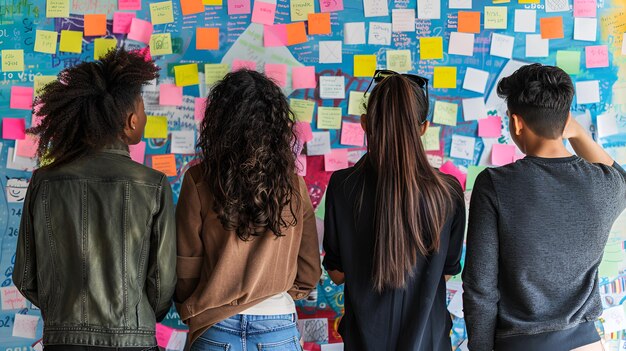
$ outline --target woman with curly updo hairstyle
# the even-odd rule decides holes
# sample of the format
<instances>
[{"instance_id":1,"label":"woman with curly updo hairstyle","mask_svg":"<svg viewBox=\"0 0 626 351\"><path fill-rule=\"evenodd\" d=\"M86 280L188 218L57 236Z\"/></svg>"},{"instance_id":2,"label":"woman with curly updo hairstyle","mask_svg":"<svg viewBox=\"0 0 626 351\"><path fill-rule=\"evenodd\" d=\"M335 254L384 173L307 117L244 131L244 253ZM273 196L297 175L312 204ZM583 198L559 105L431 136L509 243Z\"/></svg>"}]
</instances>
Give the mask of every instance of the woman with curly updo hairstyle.
<instances>
[{"instance_id":1,"label":"woman with curly updo hairstyle","mask_svg":"<svg viewBox=\"0 0 626 351\"><path fill-rule=\"evenodd\" d=\"M200 163L190 168L185 174L177 208L178 263L177 306L182 319L190 326L189 336L192 350L206 350L216 346L246 350L247 343L255 349L280 344L283 349L300 350L299 335L295 325L295 299L303 299L316 285L320 276L319 246L313 210L303 178L297 176L293 115L286 97L275 83L263 75L253 71L241 70L227 75L210 91L199 137Z\"/></svg>"}]
</instances>

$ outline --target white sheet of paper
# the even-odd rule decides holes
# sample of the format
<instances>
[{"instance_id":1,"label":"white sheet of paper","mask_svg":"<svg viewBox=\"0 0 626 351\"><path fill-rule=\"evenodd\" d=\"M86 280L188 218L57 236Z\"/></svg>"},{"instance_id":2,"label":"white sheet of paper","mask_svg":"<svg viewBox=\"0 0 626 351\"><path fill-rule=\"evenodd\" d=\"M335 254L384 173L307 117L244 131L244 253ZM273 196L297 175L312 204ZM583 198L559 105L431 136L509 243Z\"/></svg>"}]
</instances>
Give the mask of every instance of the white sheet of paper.
<instances>
[{"instance_id":1,"label":"white sheet of paper","mask_svg":"<svg viewBox=\"0 0 626 351\"><path fill-rule=\"evenodd\" d=\"M526 57L549 57L549 39L542 39L540 34L526 34L526 44L525 51Z\"/></svg>"},{"instance_id":2,"label":"white sheet of paper","mask_svg":"<svg viewBox=\"0 0 626 351\"><path fill-rule=\"evenodd\" d=\"M531 10L515 9L515 18L514 31L517 32L533 33L536 32L536 10Z\"/></svg>"},{"instance_id":3,"label":"white sheet of paper","mask_svg":"<svg viewBox=\"0 0 626 351\"><path fill-rule=\"evenodd\" d=\"M475 33L451 32L448 50L449 55L450 54L466 56L473 56L474 50Z\"/></svg>"},{"instance_id":4,"label":"white sheet of paper","mask_svg":"<svg viewBox=\"0 0 626 351\"><path fill-rule=\"evenodd\" d=\"M469 160L473 160L474 151L475 143L476 139L472 137L458 135L454 134L452 137L452 141L450 153L450 157L464 159Z\"/></svg>"},{"instance_id":5,"label":"white sheet of paper","mask_svg":"<svg viewBox=\"0 0 626 351\"><path fill-rule=\"evenodd\" d=\"M546 12L550 13L557 12L566 12L570 10L569 0L546 0L545 2L545 6Z\"/></svg>"},{"instance_id":6,"label":"white sheet of paper","mask_svg":"<svg viewBox=\"0 0 626 351\"><path fill-rule=\"evenodd\" d=\"M12 336L32 339L36 339L36 331L39 318L38 316L29 315L21 314L16 314L14 323L13 327Z\"/></svg>"},{"instance_id":7,"label":"white sheet of paper","mask_svg":"<svg viewBox=\"0 0 626 351\"><path fill-rule=\"evenodd\" d=\"M417 18L422 19L441 19L441 0L417 0Z\"/></svg>"},{"instance_id":8,"label":"white sheet of paper","mask_svg":"<svg viewBox=\"0 0 626 351\"><path fill-rule=\"evenodd\" d=\"M345 99L345 76L319 76L320 92L320 97L323 99Z\"/></svg>"},{"instance_id":9,"label":"white sheet of paper","mask_svg":"<svg viewBox=\"0 0 626 351\"><path fill-rule=\"evenodd\" d=\"M597 18L583 18L575 17L574 20L574 39L584 41L597 41Z\"/></svg>"},{"instance_id":10,"label":"white sheet of paper","mask_svg":"<svg viewBox=\"0 0 626 351\"><path fill-rule=\"evenodd\" d=\"M27 180L15 178L11 178L7 180L6 190L7 202L10 203L23 203L26 195L27 190L29 183Z\"/></svg>"},{"instance_id":11,"label":"white sheet of paper","mask_svg":"<svg viewBox=\"0 0 626 351\"><path fill-rule=\"evenodd\" d=\"M193 130L189 130L185 131L171 131L171 153L176 154L195 154L195 134Z\"/></svg>"},{"instance_id":12,"label":"white sheet of paper","mask_svg":"<svg viewBox=\"0 0 626 351\"><path fill-rule=\"evenodd\" d=\"M8 286L0 288L0 298L1 302L2 310L9 310L22 309L27 307L26 299L22 296L18 289L14 286Z\"/></svg>"},{"instance_id":13,"label":"white sheet of paper","mask_svg":"<svg viewBox=\"0 0 626 351\"><path fill-rule=\"evenodd\" d=\"M479 97L475 98L462 99L462 103L464 120L467 121L477 120L487 118L488 115L486 105L483 97Z\"/></svg>"},{"instance_id":14,"label":"white sheet of paper","mask_svg":"<svg viewBox=\"0 0 626 351\"><path fill-rule=\"evenodd\" d=\"M604 310L600 318L604 320L603 327L604 325L604 334L616 332L621 330L626 329L626 317L624 311L624 306L620 305Z\"/></svg>"},{"instance_id":15,"label":"white sheet of paper","mask_svg":"<svg viewBox=\"0 0 626 351\"><path fill-rule=\"evenodd\" d=\"M492 36L490 53L491 55L511 59L512 55L514 46L515 37L496 33L493 33Z\"/></svg>"},{"instance_id":16,"label":"white sheet of paper","mask_svg":"<svg viewBox=\"0 0 626 351\"><path fill-rule=\"evenodd\" d=\"M374 17L389 16L389 6L386 0L363 0L364 12L364 17Z\"/></svg>"},{"instance_id":17,"label":"white sheet of paper","mask_svg":"<svg viewBox=\"0 0 626 351\"><path fill-rule=\"evenodd\" d=\"M184 332L174 331L171 336L166 348L167 351L183 351L185 346L187 335L188 334Z\"/></svg>"},{"instance_id":18,"label":"white sheet of paper","mask_svg":"<svg viewBox=\"0 0 626 351\"><path fill-rule=\"evenodd\" d=\"M326 131L327 132L313 132L313 138L310 142L306 143L307 151L307 156L323 155L327 154L331 152L330 133Z\"/></svg>"},{"instance_id":19,"label":"white sheet of paper","mask_svg":"<svg viewBox=\"0 0 626 351\"><path fill-rule=\"evenodd\" d=\"M443 159L441 156L427 153L427 159L430 166L434 168L440 168L443 164Z\"/></svg>"},{"instance_id":20,"label":"white sheet of paper","mask_svg":"<svg viewBox=\"0 0 626 351\"><path fill-rule=\"evenodd\" d=\"M449 0L449 8L452 9L472 9L472 0Z\"/></svg>"},{"instance_id":21,"label":"white sheet of paper","mask_svg":"<svg viewBox=\"0 0 626 351\"><path fill-rule=\"evenodd\" d=\"M365 22L351 22L344 24L344 44L349 45L356 45L365 44Z\"/></svg>"},{"instance_id":22,"label":"white sheet of paper","mask_svg":"<svg viewBox=\"0 0 626 351\"><path fill-rule=\"evenodd\" d=\"M469 67L468 67L465 74L463 85L463 89L479 93L484 94L486 87L487 82L489 78L489 72Z\"/></svg>"},{"instance_id":23,"label":"white sheet of paper","mask_svg":"<svg viewBox=\"0 0 626 351\"><path fill-rule=\"evenodd\" d=\"M593 80L591 81L582 81L576 82L575 86L576 94L576 98L577 104L586 104L599 103L600 101L599 80Z\"/></svg>"},{"instance_id":24,"label":"white sheet of paper","mask_svg":"<svg viewBox=\"0 0 626 351\"><path fill-rule=\"evenodd\" d=\"M383 45L387 46L391 44L391 40L392 24L390 23L374 22L370 22L369 27L369 33L368 44L373 45Z\"/></svg>"},{"instance_id":25,"label":"white sheet of paper","mask_svg":"<svg viewBox=\"0 0 626 351\"><path fill-rule=\"evenodd\" d=\"M450 313L460 318L464 318L463 305L462 297L463 291L462 289L461 289L456 291L456 292L450 301L447 308Z\"/></svg>"},{"instance_id":26,"label":"white sheet of paper","mask_svg":"<svg viewBox=\"0 0 626 351\"><path fill-rule=\"evenodd\" d=\"M612 111L607 111L606 113L598 115L597 117L598 137L602 138L613 135L619 134L619 129L617 121L617 115Z\"/></svg>"},{"instance_id":27,"label":"white sheet of paper","mask_svg":"<svg viewBox=\"0 0 626 351\"><path fill-rule=\"evenodd\" d=\"M11 169L25 171L33 171L36 169L37 165L36 159L18 156L14 148L11 147L7 149L8 155L6 168Z\"/></svg>"},{"instance_id":28,"label":"white sheet of paper","mask_svg":"<svg viewBox=\"0 0 626 351\"><path fill-rule=\"evenodd\" d=\"M319 63L342 63L342 41L319 41Z\"/></svg>"},{"instance_id":29,"label":"white sheet of paper","mask_svg":"<svg viewBox=\"0 0 626 351\"><path fill-rule=\"evenodd\" d=\"M416 29L415 24L415 9L392 9L392 30L395 32L415 32Z\"/></svg>"},{"instance_id":30,"label":"white sheet of paper","mask_svg":"<svg viewBox=\"0 0 626 351\"><path fill-rule=\"evenodd\" d=\"M468 340L463 341L460 345L459 344L458 351L469 351L468 346Z\"/></svg>"}]
</instances>

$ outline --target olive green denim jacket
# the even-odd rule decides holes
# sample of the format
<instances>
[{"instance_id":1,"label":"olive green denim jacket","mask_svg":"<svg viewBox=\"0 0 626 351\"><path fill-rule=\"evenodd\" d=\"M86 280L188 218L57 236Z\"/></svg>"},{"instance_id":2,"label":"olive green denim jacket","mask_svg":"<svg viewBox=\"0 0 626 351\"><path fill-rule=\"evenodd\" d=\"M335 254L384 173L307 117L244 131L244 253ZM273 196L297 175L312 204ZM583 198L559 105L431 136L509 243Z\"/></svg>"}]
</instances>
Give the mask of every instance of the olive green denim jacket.
<instances>
[{"instance_id":1,"label":"olive green denim jacket","mask_svg":"<svg viewBox=\"0 0 626 351\"><path fill-rule=\"evenodd\" d=\"M50 168L44 167L34 173L27 192L20 226L13 281L22 294L41 310L44 323L44 345L88 345L110 347L146 347L156 345L155 322L166 315L170 307L176 281L176 251L174 209L171 188L165 175L131 160L125 145L88 155L66 165Z\"/></svg>"}]
</instances>

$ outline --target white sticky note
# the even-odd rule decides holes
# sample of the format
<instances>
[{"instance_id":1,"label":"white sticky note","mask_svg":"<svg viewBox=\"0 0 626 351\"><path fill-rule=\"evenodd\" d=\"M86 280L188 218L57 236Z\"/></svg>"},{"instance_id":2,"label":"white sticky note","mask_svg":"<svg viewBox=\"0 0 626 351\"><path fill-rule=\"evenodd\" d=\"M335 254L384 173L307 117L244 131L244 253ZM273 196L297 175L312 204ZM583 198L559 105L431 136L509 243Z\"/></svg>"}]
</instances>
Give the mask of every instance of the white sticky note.
<instances>
[{"instance_id":1,"label":"white sticky note","mask_svg":"<svg viewBox=\"0 0 626 351\"><path fill-rule=\"evenodd\" d=\"M7 180L6 191L7 203L23 203L26 195L29 183L28 181L24 179L15 178L11 178Z\"/></svg>"},{"instance_id":2,"label":"white sticky note","mask_svg":"<svg viewBox=\"0 0 626 351\"><path fill-rule=\"evenodd\" d=\"M562 12L566 12L570 10L569 0L546 0L545 3L545 8L547 13Z\"/></svg>"},{"instance_id":3,"label":"white sticky note","mask_svg":"<svg viewBox=\"0 0 626 351\"><path fill-rule=\"evenodd\" d=\"M585 18L575 17L574 20L574 39L584 41L597 41L597 26L598 28L597 18Z\"/></svg>"},{"instance_id":4,"label":"white sticky note","mask_svg":"<svg viewBox=\"0 0 626 351\"><path fill-rule=\"evenodd\" d=\"M415 32L416 29L415 24L415 9L392 9L392 30L395 32Z\"/></svg>"},{"instance_id":5,"label":"white sticky note","mask_svg":"<svg viewBox=\"0 0 626 351\"><path fill-rule=\"evenodd\" d=\"M342 63L342 41L319 41L319 63Z\"/></svg>"},{"instance_id":6,"label":"white sticky note","mask_svg":"<svg viewBox=\"0 0 626 351\"><path fill-rule=\"evenodd\" d=\"M515 37L496 33L493 33L492 36L490 53L492 56L496 56L511 59L513 51Z\"/></svg>"},{"instance_id":7,"label":"white sticky note","mask_svg":"<svg viewBox=\"0 0 626 351\"><path fill-rule=\"evenodd\" d=\"M465 74L463 85L463 89L479 93L484 94L486 87L487 82L489 78L489 72L469 67L468 67Z\"/></svg>"},{"instance_id":8,"label":"white sticky note","mask_svg":"<svg viewBox=\"0 0 626 351\"><path fill-rule=\"evenodd\" d=\"M514 32L519 32L532 33L536 32L536 10L531 10L515 9Z\"/></svg>"},{"instance_id":9,"label":"white sticky note","mask_svg":"<svg viewBox=\"0 0 626 351\"><path fill-rule=\"evenodd\" d=\"M364 12L364 17L378 17L385 16L385 17L389 15L389 8L387 0L363 0Z\"/></svg>"},{"instance_id":10,"label":"white sticky note","mask_svg":"<svg viewBox=\"0 0 626 351\"><path fill-rule=\"evenodd\" d=\"M195 154L195 134L193 130L186 131L171 131L171 153L176 154Z\"/></svg>"},{"instance_id":11,"label":"white sticky note","mask_svg":"<svg viewBox=\"0 0 626 351\"><path fill-rule=\"evenodd\" d=\"M369 33L368 44L373 45L383 45L387 46L391 44L392 23L370 22L369 27Z\"/></svg>"},{"instance_id":12,"label":"white sticky note","mask_svg":"<svg viewBox=\"0 0 626 351\"><path fill-rule=\"evenodd\" d=\"M617 115L613 112L608 112L597 116L598 137L602 138L613 135L619 134L619 129L617 121Z\"/></svg>"},{"instance_id":13,"label":"white sticky note","mask_svg":"<svg viewBox=\"0 0 626 351\"><path fill-rule=\"evenodd\" d=\"M449 54L459 55L466 56L473 56L474 48L475 34L473 33L451 32L450 37L448 51Z\"/></svg>"},{"instance_id":14,"label":"white sticky note","mask_svg":"<svg viewBox=\"0 0 626 351\"><path fill-rule=\"evenodd\" d=\"M450 301L447 308L450 313L460 318L464 318L463 305L462 298L463 290L461 289L456 291L456 292Z\"/></svg>"},{"instance_id":15,"label":"white sticky note","mask_svg":"<svg viewBox=\"0 0 626 351\"><path fill-rule=\"evenodd\" d=\"M27 306L26 300L15 286L8 286L0 288L0 294L1 304L2 310L13 310L26 308Z\"/></svg>"},{"instance_id":16,"label":"white sticky note","mask_svg":"<svg viewBox=\"0 0 626 351\"><path fill-rule=\"evenodd\" d=\"M320 155L324 155L330 153L331 149L330 136L330 132L313 132L313 139L306 143L307 151L308 156Z\"/></svg>"},{"instance_id":17,"label":"white sticky note","mask_svg":"<svg viewBox=\"0 0 626 351\"><path fill-rule=\"evenodd\" d=\"M488 114L485 102L483 97L479 97L477 98L473 98L463 99L462 102L464 120L467 121L477 120L487 118Z\"/></svg>"},{"instance_id":18,"label":"white sticky note","mask_svg":"<svg viewBox=\"0 0 626 351\"><path fill-rule=\"evenodd\" d=\"M344 24L344 43L347 45L356 45L365 44L365 22L351 22Z\"/></svg>"},{"instance_id":19,"label":"white sticky note","mask_svg":"<svg viewBox=\"0 0 626 351\"><path fill-rule=\"evenodd\" d=\"M469 160L473 160L474 151L475 143L476 139L472 137L457 135L456 134L452 136L452 140L450 152L450 157L464 159Z\"/></svg>"},{"instance_id":20,"label":"white sticky note","mask_svg":"<svg viewBox=\"0 0 626 351\"><path fill-rule=\"evenodd\" d=\"M417 18L422 19L441 19L441 0L417 0Z\"/></svg>"},{"instance_id":21,"label":"white sticky note","mask_svg":"<svg viewBox=\"0 0 626 351\"><path fill-rule=\"evenodd\" d=\"M169 341L166 347L166 350L171 351L182 351L184 350L185 342L186 344L187 333L185 332L174 331L171 336Z\"/></svg>"},{"instance_id":22,"label":"white sticky note","mask_svg":"<svg viewBox=\"0 0 626 351\"><path fill-rule=\"evenodd\" d=\"M38 316L29 315L21 314L16 314L15 317L12 334L13 337L19 337L32 339L36 339L36 331L39 318Z\"/></svg>"},{"instance_id":23,"label":"white sticky note","mask_svg":"<svg viewBox=\"0 0 626 351\"><path fill-rule=\"evenodd\" d=\"M543 39L540 34L526 34L526 42L525 51L526 57L549 57L549 39Z\"/></svg>"},{"instance_id":24,"label":"white sticky note","mask_svg":"<svg viewBox=\"0 0 626 351\"><path fill-rule=\"evenodd\" d=\"M600 318L604 320L603 325L605 334L620 331L626 328L626 317L624 311L624 307L621 305L613 307L604 310Z\"/></svg>"},{"instance_id":25,"label":"white sticky note","mask_svg":"<svg viewBox=\"0 0 626 351\"><path fill-rule=\"evenodd\" d=\"M320 94L321 99L345 99L345 76L319 76Z\"/></svg>"},{"instance_id":26,"label":"white sticky note","mask_svg":"<svg viewBox=\"0 0 626 351\"><path fill-rule=\"evenodd\" d=\"M452 9L472 9L472 0L449 0L448 8Z\"/></svg>"},{"instance_id":27,"label":"white sticky note","mask_svg":"<svg viewBox=\"0 0 626 351\"><path fill-rule=\"evenodd\" d=\"M599 80L593 80L591 81L584 81L576 82L575 86L576 88L576 100L577 104L586 104L599 103L600 101Z\"/></svg>"}]
</instances>

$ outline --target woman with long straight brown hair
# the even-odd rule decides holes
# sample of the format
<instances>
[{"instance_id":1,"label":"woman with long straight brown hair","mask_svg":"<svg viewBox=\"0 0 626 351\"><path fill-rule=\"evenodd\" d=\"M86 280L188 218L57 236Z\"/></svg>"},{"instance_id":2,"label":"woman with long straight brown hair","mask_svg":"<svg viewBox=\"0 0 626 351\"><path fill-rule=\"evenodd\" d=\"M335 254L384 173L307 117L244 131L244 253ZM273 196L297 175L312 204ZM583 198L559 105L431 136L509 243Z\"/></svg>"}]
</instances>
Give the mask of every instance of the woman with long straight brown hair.
<instances>
[{"instance_id":1,"label":"woman with long straight brown hair","mask_svg":"<svg viewBox=\"0 0 626 351\"><path fill-rule=\"evenodd\" d=\"M462 188L455 179L440 172L429 165L421 139L428 126L428 108L427 79L413 75L401 75L391 71L376 71L373 81L377 82L369 98L366 115L360 117L368 141L368 153L353 167L334 173L327 189L324 248L325 252L324 265L335 284L345 283L345 314L339 326L346 350L420 350L427 351L450 350L451 319L446 307L446 276L458 274L461 270L460 261L465 225L465 210Z\"/></svg>"}]
</instances>

